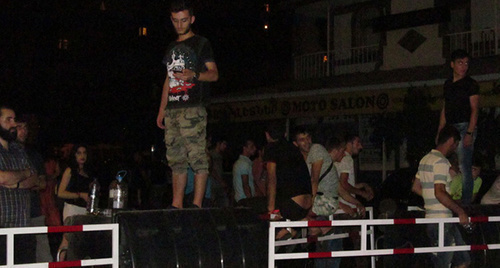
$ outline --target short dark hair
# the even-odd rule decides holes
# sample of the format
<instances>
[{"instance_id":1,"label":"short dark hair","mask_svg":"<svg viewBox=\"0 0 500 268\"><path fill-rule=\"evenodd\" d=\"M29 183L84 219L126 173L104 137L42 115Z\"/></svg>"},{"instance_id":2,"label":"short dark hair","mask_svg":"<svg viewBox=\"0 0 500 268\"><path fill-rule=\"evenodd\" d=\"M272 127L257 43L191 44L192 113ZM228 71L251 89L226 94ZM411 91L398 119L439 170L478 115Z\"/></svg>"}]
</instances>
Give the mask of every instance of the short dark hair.
<instances>
[{"instance_id":1,"label":"short dark hair","mask_svg":"<svg viewBox=\"0 0 500 268\"><path fill-rule=\"evenodd\" d=\"M473 161L472 166L482 168L483 164L483 159L481 157L477 156L475 157L474 157Z\"/></svg>"},{"instance_id":2,"label":"short dark hair","mask_svg":"<svg viewBox=\"0 0 500 268\"><path fill-rule=\"evenodd\" d=\"M468 52L462 49L457 49L452 52L450 57L450 61L453 62L458 59L470 58L470 56Z\"/></svg>"},{"instance_id":3,"label":"short dark hair","mask_svg":"<svg viewBox=\"0 0 500 268\"><path fill-rule=\"evenodd\" d=\"M13 107L7 104L0 104L0 117L2 114L2 109L5 109L14 110Z\"/></svg>"},{"instance_id":4,"label":"short dark hair","mask_svg":"<svg viewBox=\"0 0 500 268\"><path fill-rule=\"evenodd\" d=\"M441 145L445 143L450 138L454 138L455 141L460 141L460 134L458 130L452 125L447 124L447 125L444 126L439 133L437 143L437 145Z\"/></svg>"},{"instance_id":5,"label":"short dark hair","mask_svg":"<svg viewBox=\"0 0 500 268\"><path fill-rule=\"evenodd\" d=\"M194 13L194 9L191 1L189 0L173 0L171 3L170 8L170 12L173 13L182 12L180 11L188 10L190 16L191 14L191 17Z\"/></svg>"},{"instance_id":6,"label":"short dark hair","mask_svg":"<svg viewBox=\"0 0 500 268\"><path fill-rule=\"evenodd\" d=\"M217 135L213 135L215 136L212 136L211 142L213 146L215 146L219 143L227 142L227 139L223 136Z\"/></svg>"},{"instance_id":7,"label":"short dark hair","mask_svg":"<svg viewBox=\"0 0 500 268\"><path fill-rule=\"evenodd\" d=\"M249 142L253 142L255 144L254 140L250 138L244 138L246 139L242 139L239 143L239 149L241 153L243 152L244 148L245 147L247 146Z\"/></svg>"},{"instance_id":8,"label":"short dark hair","mask_svg":"<svg viewBox=\"0 0 500 268\"><path fill-rule=\"evenodd\" d=\"M359 138L359 135L351 133L349 133L345 135L344 139L346 143L354 142L357 139L355 138Z\"/></svg>"},{"instance_id":9,"label":"short dark hair","mask_svg":"<svg viewBox=\"0 0 500 268\"><path fill-rule=\"evenodd\" d=\"M311 133L306 127L302 126L298 126L294 128L291 134L290 138L292 141L296 141L299 134L307 134L311 135Z\"/></svg>"},{"instance_id":10,"label":"short dark hair","mask_svg":"<svg viewBox=\"0 0 500 268\"><path fill-rule=\"evenodd\" d=\"M26 115L22 115L18 117L16 117L16 123L26 123L26 124L30 121L28 116Z\"/></svg>"},{"instance_id":11,"label":"short dark hair","mask_svg":"<svg viewBox=\"0 0 500 268\"><path fill-rule=\"evenodd\" d=\"M345 144L344 140L334 135L328 136L325 142L325 149L329 152L330 152L335 149L339 149L341 147Z\"/></svg>"},{"instance_id":12,"label":"short dark hair","mask_svg":"<svg viewBox=\"0 0 500 268\"><path fill-rule=\"evenodd\" d=\"M267 132L273 140L279 139L284 137L285 131L286 129L284 124L280 122L272 122L267 125L265 132Z\"/></svg>"}]
</instances>

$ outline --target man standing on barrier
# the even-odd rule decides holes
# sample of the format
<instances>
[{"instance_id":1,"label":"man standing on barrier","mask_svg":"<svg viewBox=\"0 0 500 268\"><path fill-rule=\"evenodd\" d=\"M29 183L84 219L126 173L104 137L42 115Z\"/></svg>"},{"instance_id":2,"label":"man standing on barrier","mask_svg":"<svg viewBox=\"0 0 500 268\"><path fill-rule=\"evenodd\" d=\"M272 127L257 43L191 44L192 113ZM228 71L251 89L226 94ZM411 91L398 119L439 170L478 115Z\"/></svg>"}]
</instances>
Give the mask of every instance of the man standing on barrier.
<instances>
[{"instance_id":1,"label":"man standing on barrier","mask_svg":"<svg viewBox=\"0 0 500 268\"><path fill-rule=\"evenodd\" d=\"M423 197L425 206L426 218L449 218L453 216L452 212L457 214L463 227L469 224L468 216L462 207L454 201L449 193L451 178L449 171L451 165L446 157L455 151L460 140L460 133L453 125L445 125L441 130L438 136L436 149L434 149L423 158L420 162L413 186L412 190ZM470 262L470 257L466 251L458 251L456 252L449 252L437 253L437 257L433 259L436 268L440 268L449 267L453 260L453 267L467 267ZM444 245L448 246L453 244L460 245L464 244L461 234L456 225L450 224L444 224ZM434 246L438 245L438 224L429 224L427 227L427 232Z\"/></svg>"},{"instance_id":2,"label":"man standing on barrier","mask_svg":"<svg viewBox=\"0 0 500 268\"><path fill-rule=\"evenodd\" d=\"M165 143L167 150L167 159L173 173L172 183L173 191L172 208L183 208L184 189L187 181L187 169L189 164L195 172L194 206L201 207L205 191L209 165L206 151L206 135L207 113L205 107L208 100L208 82L218 81L218 72L211 46L207 39L194 33L191 27L195 20L192 7L189 0L174 0L171 5L171 21L177 33L177 39L168 46L163 62L167 68L167 73L163 88L161 100L157 118L157 126L165 131Z\"/></svg>"},{"instance_id":3,"label":"man standing on barrier","mask_svg":"<svg viewBox=\"0 0 500 268\"><path fill-rule=\"evenodd\" d=\"M17 136L17 124L15 120L16 116L14 110L7 106L3 105L0 108L0 217L0 228L19 227L26 227L30 226L30 188L34 187L37 183L38 176L29 161L26 153L21 145L16 142ZM28 263L36 261L35 250L35 240L28 236L19 236L15 241L15 263ZM0 242L0 264L5 264L5 252L4 244Z\"/></svg>"},{"instance_id":4,"label":"man standing on barrier","mask_svg":"<svg viewBox=\"0 0 500 268\"><path fill-rule=\"evenodd\" d=\"M474 181L472 177L472 169L474 142L476 135L476 128L479 111L479 84L467 74L470 58L467 52L463 50L457 50L452 52L450 65L453 71L453 76L444 83L444 102L440 117L438 134L445 124L451 124L457 128L461 135L461 139L457 149L460 169L463 175L462 185L462 204L471 204L473 195Z\"/></svg>"}]
</instances>

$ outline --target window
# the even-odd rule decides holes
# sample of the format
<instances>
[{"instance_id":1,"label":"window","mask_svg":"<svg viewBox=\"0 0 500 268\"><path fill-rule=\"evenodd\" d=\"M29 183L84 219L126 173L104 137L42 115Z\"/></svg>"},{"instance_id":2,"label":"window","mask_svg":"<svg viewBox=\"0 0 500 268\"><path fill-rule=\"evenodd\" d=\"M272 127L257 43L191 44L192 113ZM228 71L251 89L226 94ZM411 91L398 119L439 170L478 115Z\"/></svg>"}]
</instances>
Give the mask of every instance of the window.
<instances>
[{"instance_id":1,"label":"window","mask_svg":"<svg viewBox=\"0 0 500 268\"><path fill-rule=\"evenodd\" d=\"M64 38L60 38L58 44L58 49L63 50L67 50L68 48L69 41L68 40Z\"/></svg>"},{"instance_id":2,"label":"window","mask_svg":"<svg viewBox=\"0 0 500 268\"><path fill-rule=\"evenodd\" d=\"M139 30L139 36L147 36L147 28L145 27L140 27Z\"/></svg>"},{"instance_id":3,"label":"window","mask_svg":"<svg viewBox=\"0 0 500 268\"><path fill-rule=\"evenodd\" d=\"M380 17L381 13L377 8L373 7L367 7L359 10L353 15L352 30L353 28L352 43L352 47L357 47L374 45L379 43L381 37L379 33L374 33L372 25L372 20L375 18Z\"/></svg>"}]
</instances>

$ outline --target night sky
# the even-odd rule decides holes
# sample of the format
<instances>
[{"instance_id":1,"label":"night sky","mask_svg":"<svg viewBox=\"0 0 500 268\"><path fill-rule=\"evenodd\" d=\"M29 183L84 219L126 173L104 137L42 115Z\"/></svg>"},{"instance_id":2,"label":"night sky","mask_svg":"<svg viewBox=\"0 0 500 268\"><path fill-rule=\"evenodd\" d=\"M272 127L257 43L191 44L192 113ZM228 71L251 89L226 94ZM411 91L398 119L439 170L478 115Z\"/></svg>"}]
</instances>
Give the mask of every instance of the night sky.
<instances>
[{"instance_id":1,"label":"night sky","mask_svg":"<svg viewBox=\"0 0 500 268\"><path fill-rule=\"evenodd\" d=\"M161 142L163 132L157 128L155 123L165 70L161 62L165 48L175 35L169 19L168 1L137 1L120 0L104 1L106 10L101 11L101 0L82 0L8 1L0 0L0 90L2 101L14 106L18 115L26 113L36 115L40 129L38 143L53 144L69 142L106 143L139 147ZM203 0L198 3L194 32L210 38L220 73L220 80L212 85L212 95L216 96L280 82L291 75L290 21L286 12L266 14L264 10L265 1L223 0ZM139 27L147 27L147 36L139 36ZM67 39L67 49L58 49L64 43L59 41ZM263 27L267 21L271 28L266 31Z\"/></svg>"}]
</instances>

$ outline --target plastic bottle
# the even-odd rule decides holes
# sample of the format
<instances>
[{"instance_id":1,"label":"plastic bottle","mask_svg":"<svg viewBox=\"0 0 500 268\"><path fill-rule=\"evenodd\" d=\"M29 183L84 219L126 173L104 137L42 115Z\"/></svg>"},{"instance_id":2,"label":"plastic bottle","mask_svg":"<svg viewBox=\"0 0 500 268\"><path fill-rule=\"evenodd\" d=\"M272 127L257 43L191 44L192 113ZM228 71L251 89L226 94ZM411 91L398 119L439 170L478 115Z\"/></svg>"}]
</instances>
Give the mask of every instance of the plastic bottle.
<instances>
[{"instance_id":1,"label":"plastic bottle","mask_svg":"<svg viewBox=\"0 0 500 268\"><path fill-rule=\"evenodd\" d=\"M89 213L96 214L98 213L99 205L100 185L97 179L98 178L94 178L92 182L90 183L89 188L89 198L87 204L87 210Z\"/></svg>"},{"instance_id":2,"label":"plastic bottle","mask_svg":"<svg viewBox=\"0 0 500 268\"><path fill-rule=\"evenodd\" d=\"M116 174L116 179L112 181L110 185L109 190L108 208L115 209L122 209L127 208L128 198L128 185L123 179L126 175L128 171L122 170Z\"/></svg>"}]
</instances>

